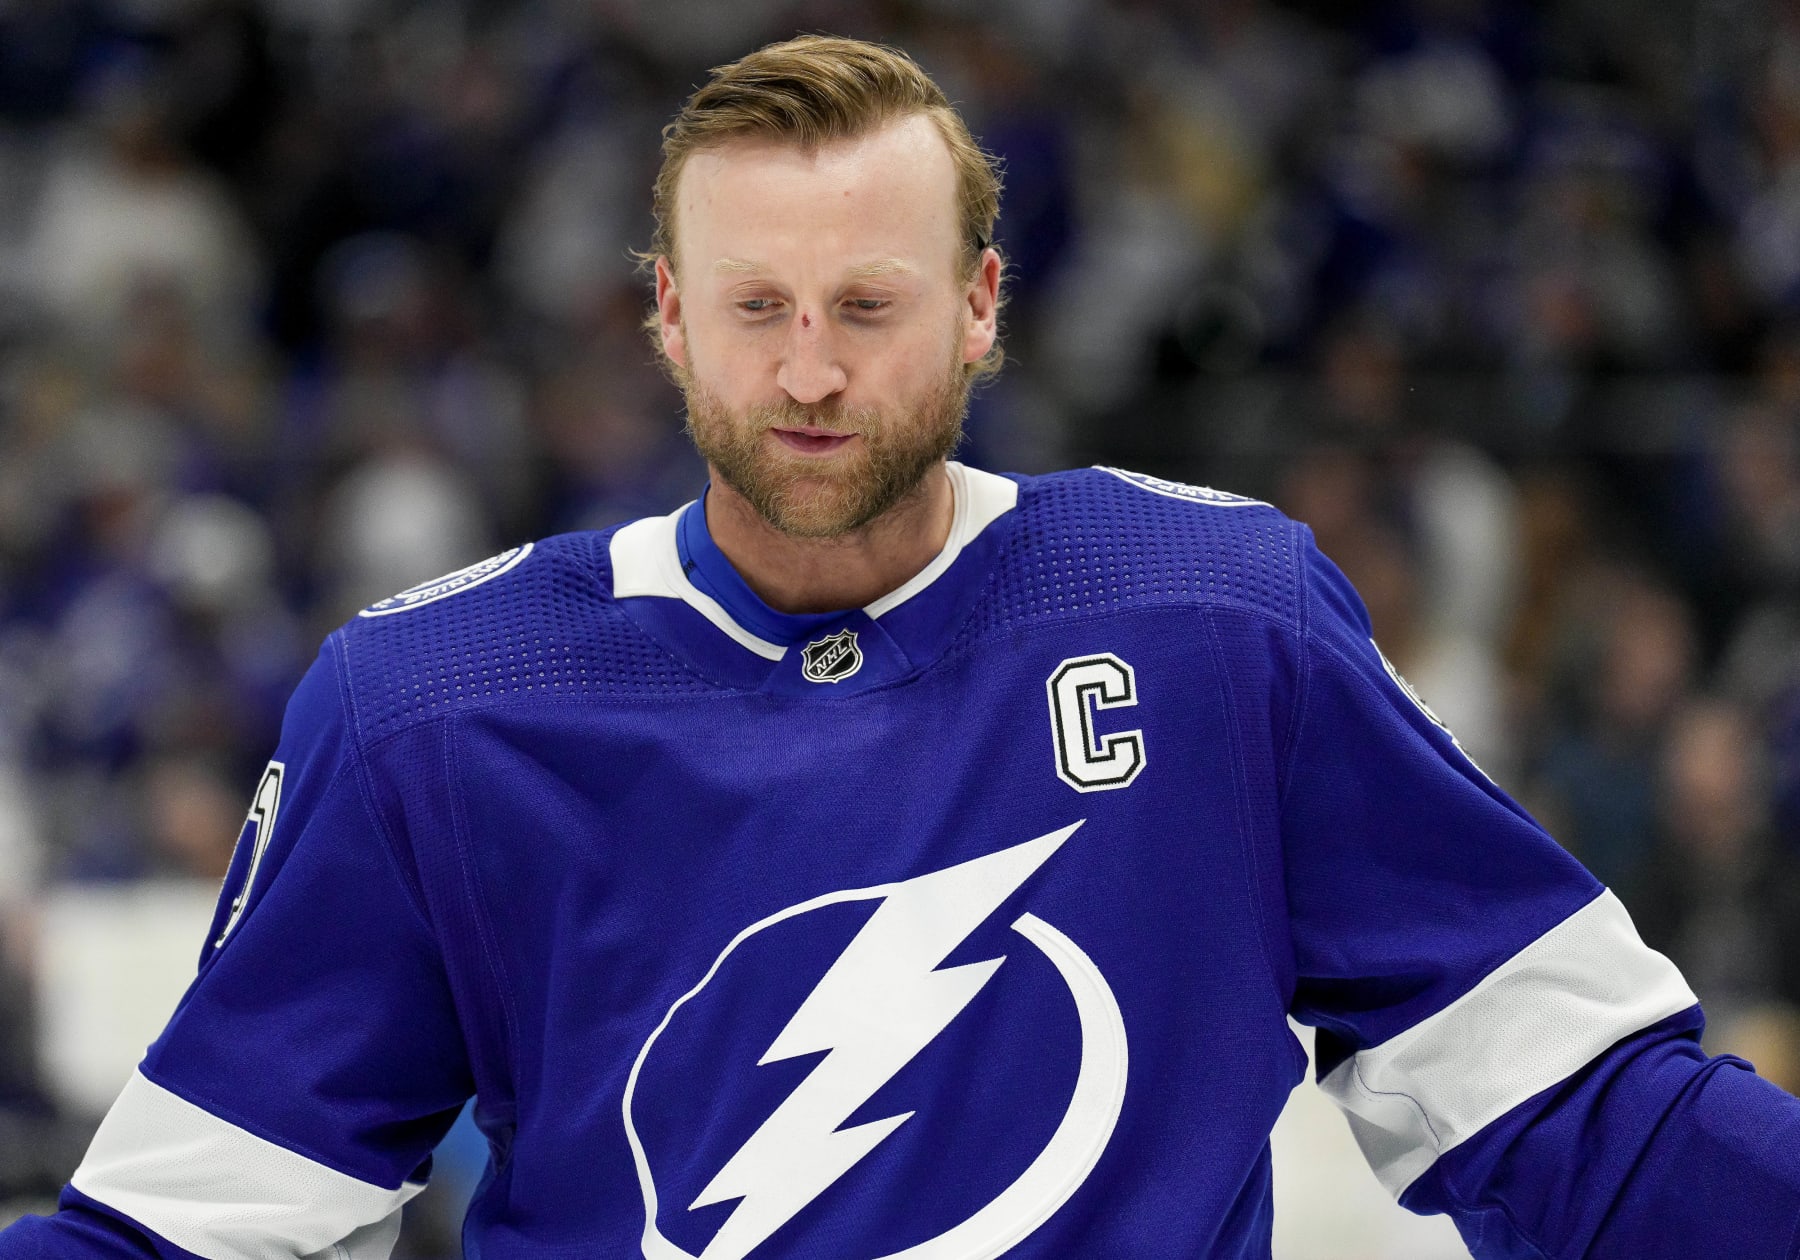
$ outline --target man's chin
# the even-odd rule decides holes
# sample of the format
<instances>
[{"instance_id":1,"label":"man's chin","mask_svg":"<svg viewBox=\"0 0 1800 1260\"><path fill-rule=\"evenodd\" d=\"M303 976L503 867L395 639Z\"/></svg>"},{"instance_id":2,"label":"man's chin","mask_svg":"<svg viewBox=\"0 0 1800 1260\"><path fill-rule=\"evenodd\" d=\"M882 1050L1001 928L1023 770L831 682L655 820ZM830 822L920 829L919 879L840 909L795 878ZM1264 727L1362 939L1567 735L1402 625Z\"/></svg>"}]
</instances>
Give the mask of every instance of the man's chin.
<instances>
[{"instance_id":1,"label":"man's chin","mask_svg":"<svg viewBox=\"0 0 1800 1260\"><path fill-rule=\"evenodd\" d=\"M760 517L775 530L792 538L822 540L843 537L863 527L886 510L885 505L869 502L868 497L832 477L810 476L794 480L778 491L754 496L750 501Z\"/></svg>"}]
</instances>

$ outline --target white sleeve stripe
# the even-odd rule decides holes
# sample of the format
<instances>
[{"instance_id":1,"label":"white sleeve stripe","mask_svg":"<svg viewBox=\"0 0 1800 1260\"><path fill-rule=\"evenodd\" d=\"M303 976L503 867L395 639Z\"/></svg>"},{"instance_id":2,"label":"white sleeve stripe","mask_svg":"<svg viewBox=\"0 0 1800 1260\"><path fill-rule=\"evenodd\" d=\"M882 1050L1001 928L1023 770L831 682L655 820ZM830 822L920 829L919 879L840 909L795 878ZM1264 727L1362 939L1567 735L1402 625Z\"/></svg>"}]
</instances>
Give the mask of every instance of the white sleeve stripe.
<instances>
[{"instance_id":1,"label":"white sleeve stripe","mask_svg":"<svg viewBox=\"0 0 1800 1260\"><path fill-rule=\"evenodd\" d=\"M1321 1086L1345 1112L1366 1158L1386 1188L1397 1197L1442 1155L1527 1099L1567 1078L1623 1038L1694 1005L1697 1000L1673 963L1641 942L1623 904L1607 890L1498 967L1458 1000L1384 1043L1358 1052L1323 1079Z\"/></svg>"},{"instance_id":2,"label":"white sleeve stripe","mask_svg":"<svg viewBox=\"0 0 1800 1260\"><path fill-rule=\"evenodd\" d=\"M100 1127L71 1184L83 1194L118 1211L177 1246L210 1260L289 1260L331 1250L357 1260L385 1260L398 1234L398 1209L424 1186L408 1182L392 1191L334 1170L227 1122L134 1072Z\"/></svg>"}]
</instances>

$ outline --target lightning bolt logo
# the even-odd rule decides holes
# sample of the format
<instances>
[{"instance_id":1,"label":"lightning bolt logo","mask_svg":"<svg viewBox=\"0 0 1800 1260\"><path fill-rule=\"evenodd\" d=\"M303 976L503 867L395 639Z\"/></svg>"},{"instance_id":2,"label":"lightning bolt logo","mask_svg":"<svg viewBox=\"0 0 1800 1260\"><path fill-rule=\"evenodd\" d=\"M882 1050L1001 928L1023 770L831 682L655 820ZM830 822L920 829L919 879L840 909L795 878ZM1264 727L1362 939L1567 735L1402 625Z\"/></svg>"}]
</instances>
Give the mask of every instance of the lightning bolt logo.
<instances>
[{"instance_id":1,"label":"lightning bolt logo","mask_svg":"<svg viewBox=\"0 0 1800 1260\"><path fill-rule=\"evenodd\" d=\"M940 970L944 960L1024 884L1075 832L1080 822L1025 843L907 881L819 897L757 923L735 937L699 984L675 1003L639 1054L625 1087L624 1118L646 1202L643 1253L652 1260L696 1260L662 1236L657 1226L658 1198L645 1151L631 1119L632 1100L645 1059L680 1007L702 991L739 944L777 922L841 901L881 899L879 906L814 987L759 1060L759 1065L824 1052L818 1064L721 1167L688 1208L737 1203L697 1260L742 1260L906 1124L911 1111L845 1128L849 1118L945 1030L1005 965L1006 956ZM1074 1099L1050 1144L1006 1192L951 1232L888 1258L915 1260L999 1254L1052 1213L1091 1171L1118 1118L1125 1081L1126 1045L1117 1003L1092 961L1056 929L1027 913L1011 926L1053 961L1075 999L1083 1033L1084 1057Z\"/></svg>"},{"instance_id":2,"label":"lightning bolt logo","mask_svg":"<svg viewBox=\"0 0 1800 1260\"><path fill-rule=\"evenodd\" d=\"M1071 828L901 884L887 896L758 1062L765 1064L821 1051L830 1052L721 1169L690 1206L690 1210L739 1198L739 1204L699 1260L740 1260L909 1120L910 1112L844 1129L847 1119L944 1030L994 976L1005 957L938 971L941 962L1055 852L1075 829Z\"/></svg>"}]
</instances>

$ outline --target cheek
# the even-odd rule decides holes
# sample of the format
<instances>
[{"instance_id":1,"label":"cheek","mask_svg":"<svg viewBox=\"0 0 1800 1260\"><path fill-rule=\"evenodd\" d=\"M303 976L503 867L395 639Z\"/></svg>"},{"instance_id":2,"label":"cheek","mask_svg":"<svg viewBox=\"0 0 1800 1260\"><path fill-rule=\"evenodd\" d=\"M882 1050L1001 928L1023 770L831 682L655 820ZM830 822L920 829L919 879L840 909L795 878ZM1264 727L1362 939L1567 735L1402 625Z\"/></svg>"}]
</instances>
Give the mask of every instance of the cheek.
<instances>
[{"instance_id":1,"label":"cheek","mask_svg":"<svg viewBox=\"0 0 1800 1260\"><path fill-rule=\"evenodd\" d=\"M889 346L886 353L876 357L882 366L882 374L890 384L900 386L936 377L950 361L960 361L963 329L959 323L947 329L941 326L918 330L903 341Z\"/></svg>"},{"instance_id":2,"label":"cheek","mask_svg":"<svg viewBox=\"0 0 1800 1260\"><path fill-rule=\"evenodd\" d=\"M771 357L777 347L763 330L724 326L704 314L692 320L684 320L683 324L690 370L726 376L734 382L743 383L755 377L767 365L766 372L772 375L774 368Z\"/></svg>"},{"instance_id":3,"label":"cheek","mask_svg":"<svg viewBox=\"0 0 1800 1260\"><path fill-rule=\"evenodd\" d=\"M719 339L709 336L702 323L685 318L682 322L682 335L685 352L685 369L691 379L706 382L710 390L717 393L737 375L727 362L721 360Z\"/></svg>"}]
</instances>

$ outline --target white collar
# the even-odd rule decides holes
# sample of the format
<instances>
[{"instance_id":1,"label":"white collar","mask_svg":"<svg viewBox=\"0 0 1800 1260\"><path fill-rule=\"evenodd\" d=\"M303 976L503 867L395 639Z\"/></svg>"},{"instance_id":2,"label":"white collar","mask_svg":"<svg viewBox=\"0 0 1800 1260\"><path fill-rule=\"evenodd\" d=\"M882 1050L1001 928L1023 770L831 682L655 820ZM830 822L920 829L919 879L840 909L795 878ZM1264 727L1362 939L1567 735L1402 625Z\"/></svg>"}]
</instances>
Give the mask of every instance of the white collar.
<instances>
[{"instance_id":1,"label":"white collar","mask_svg":"<svg viewBox=\"0 0 1800 1260\"><path fill-rule=\"evenodd\" d=\"M681 599L743 647L772 661L784 657L786 647L755 635L732 618L720 603L696 587L682 570L677 542L678 522L691 503L666 516L640 519L617 529L610 543L614 598L656 597ZM964 548L1001 516L1017 506L1018 484L1006 478L949 461L945 464L953 494L953 520L944 548L918 573L896 589L864 606L864 613L874 620L924 591L950 568Z\"/></svg>"}]
</instances>

